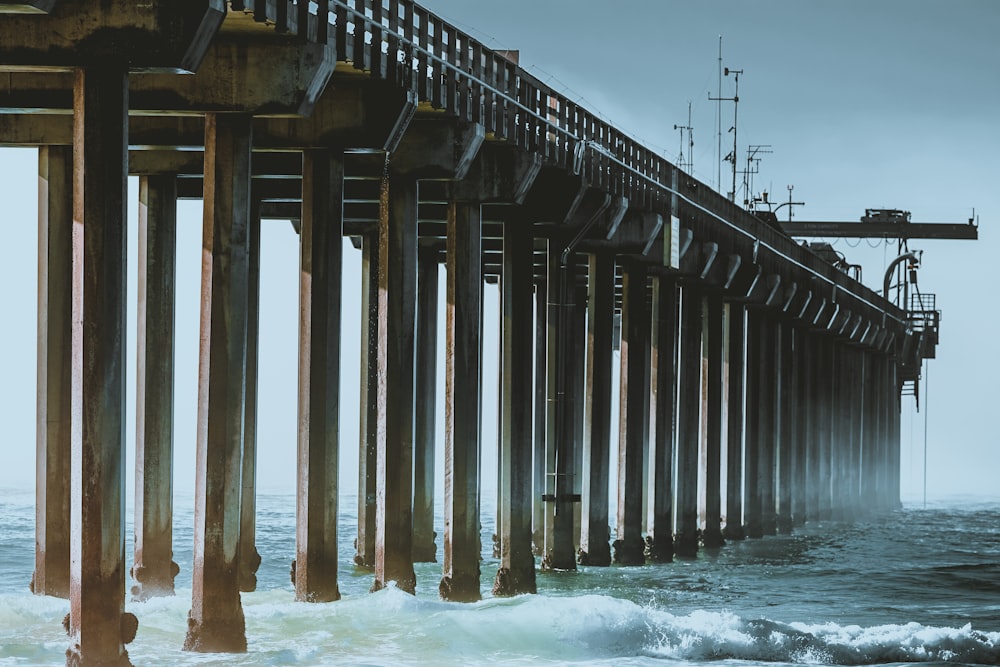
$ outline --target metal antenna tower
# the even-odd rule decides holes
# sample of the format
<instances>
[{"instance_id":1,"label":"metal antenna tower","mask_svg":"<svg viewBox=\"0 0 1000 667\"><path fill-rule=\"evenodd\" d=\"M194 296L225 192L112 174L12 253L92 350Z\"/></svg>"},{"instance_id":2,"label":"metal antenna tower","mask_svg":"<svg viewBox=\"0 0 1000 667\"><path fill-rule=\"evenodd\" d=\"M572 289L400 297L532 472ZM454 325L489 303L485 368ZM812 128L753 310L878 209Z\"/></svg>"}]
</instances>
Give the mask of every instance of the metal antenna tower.
<instances>
[{"instance_id":1,"label":"metal antenna tower","mask_svg":"<svg viewBox=\"0 0 1000 667\"><path fill-rule=\"evenodd\" d=\"M721 77L720 80L720 96L714 98L709 95L709 100L718 102L727 101L732 101L734 104L734 123L729 131L733 133L733 149L723 160L732 163L732 188L728 196L731 201L735 202L736 188L737 162L737 152L739 85L739 78L743 71L742 69L732 69L725 67L722 72L726 77L733 73L735 80L735 92L733 97L727 98L721 97ZM720 146L719 151L721 154L721 108L720 111L720 125L719 142ZM720 66L721 64L721 40L720 42ZM721 185L721 174L720 176L720 187Z\"/></svg>"},{"instance_id":2,"label":"metal antenna tower","mask_svg":"<svg viewBox=\"0 0 1000 667\"><path fill-rule=\"evenodd\" d=\"M693 128L691 125L692 105L689 100L688 107L688 121L687 125L680 125L674 124L674 129L680 131L680 148L678 162L678 166L689 174L693 174L693 149L694 145L693 138ZM687 132L688 142L688 153L687 160L685 160L684 147L684 133Z\"/></svg>"}]
</instances>

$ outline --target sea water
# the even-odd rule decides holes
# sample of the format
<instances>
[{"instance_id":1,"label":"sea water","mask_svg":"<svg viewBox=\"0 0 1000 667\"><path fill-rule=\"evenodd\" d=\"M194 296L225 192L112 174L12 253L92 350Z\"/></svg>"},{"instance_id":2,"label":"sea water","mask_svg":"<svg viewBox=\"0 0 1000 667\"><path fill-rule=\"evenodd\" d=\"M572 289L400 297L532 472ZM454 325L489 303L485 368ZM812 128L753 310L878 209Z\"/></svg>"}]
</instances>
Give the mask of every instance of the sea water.
<instances>
[{"instance_id":1,"label":"sea water","mask_svg":"<svg viewBox=\"0 0 1000 667\"><path fill-rule=\"evenodd\" d=\"M498 563L491 553L494 507L483 506L482 601L471 605L439 601L440 564L417 564L417 596L391 588L370 595L373 574L352 565L356 498L343 497L340 527L340 602L313 604L295 602L288 569L294 554L294 495L260 494L256 544L263 557L256 592L243 594L249 652L243 655L206 655L181 652L191 594L192 513L179 501L175 517L175 559L181 567L176 596L126 605L139 619L139 633L128 649L134 665L656 665L712 662L727 665L759 665L764 663L855 664L926 662L1000 664L1000 503L956 502L924 508L911 507L857 523L811 525L792 534L734 543L691 560L637 567L582 567L576 572L538 573L538 594L495 600L490 593ZM0 491L0 665L63 665L67 639L60 625L69 602L30 594L27 587L33 569L34 501L32 492Z\"/></svg>"}]
</instances>

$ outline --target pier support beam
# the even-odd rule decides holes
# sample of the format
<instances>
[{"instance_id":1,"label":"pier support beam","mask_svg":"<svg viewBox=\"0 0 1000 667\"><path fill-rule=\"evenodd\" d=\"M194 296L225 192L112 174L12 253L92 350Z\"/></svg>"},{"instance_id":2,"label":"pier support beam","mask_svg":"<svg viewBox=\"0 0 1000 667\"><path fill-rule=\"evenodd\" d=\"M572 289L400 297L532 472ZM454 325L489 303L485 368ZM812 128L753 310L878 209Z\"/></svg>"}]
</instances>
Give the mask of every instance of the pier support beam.
<instances>
[{"instance_id":1,"label":"pier support beam","mask_svg":"<svg viewBox=\"0 0 1000 667\"><path fill-rule=\"evenodd\" d=\"M535 349L534 366L534 437L532 479L532 547L535 555L543 555L545 547L545 533L546 513L543 498L546 492L546 450L547 427L546 420L548 412L547 393L547 365L546 361L548 328L547 323L548 300L547 284L544 279L537 279L535 285L534 301L535 305L534 340Z\"/></svg>"},{"instance_id":2,"label":"pier support beam","mask_svg":"<svg viewBox=\"0 0 1000 667\"><path fill-rule=\"evenodd\" d=\"M370 569L375 567L377 472L378 359L379 339L378 335L379 277L379 243L377 234L364 236L362 240L360 381L358 514L358 530L355 542L356 552L354 559L355 565ZM388 191L383 182L383 208L388 204L385 200Z\"/></svg>"},{"instance_id":3,"label":"pier support beam","mask_svg":"<svg viewBox=\"0 0 1000 667\"><path fill-rule=\"evenodd\" d=\"M762 513L762 491L760 486L761 432L760 426L764 406L761 393L761 376L763 372L762 341L763 337L761 323L763 315L759 310L750 310L747 317L746 348L746 409L745 432L744 483L744 528L746 537L756 539L763 536Z\"/></svg>"},{"instance_id":4,"label":"pier support beam","mask_svg":"<svg viewBox=\"0 0 1000 667\"><path fill-rule=\"evenodd\" d=\"M302 211L300 238L300 284L297 507L296 554L294 566L295 598L300 601L325 602L339 600L337 533L338 503L341 311L344 159L341 151L317 149L303 152Z\"/></svg>"},{"instance_id":5,"label":"pier support beam","mask_svg":"<svg viewBox=\"0 0 1000 667\"><path fill-rule=\"evenodd\" d=\"M744 380L746 368L745 349L745 307L741 304L733 302L728 305L727 377L727 490L726 521L724 537L730 540L743 540L745 536L743 525L743 484Z\"/></svg>"},{"instance_id":6,"label":"pier support beam","mask_svg":"<svg viewBox=\"0 0 1000 667\"><path fill-rule=\"evenodd\" d=\"M453 202L449 205L447 228L447 310L444 509L444 573L438 588L442 599L467 602L480 600L480 516L479 477L480 469L482 281L482 234L481 207L479 203Z\"/></svg>"},{"instance_id":7,"label":"pier support beam","mask_svg":"<svg viewBox=\"0 0 1000 667\"><path fill-rule=\"evenodd\" d=\"M70 594L70 540L72 360L73 324L73 154L71 146L51 146L39 148L38 275L36 457L36 482L35 567L30 586L35 594L68 598Z\"/></svg>"},{"instance_id":8,"label":"pier support beam","mask_svg":"<svg viewBox=\"0 0 1000 667\"><path fill-rule=\"evenodd\" d=\"M848 422L845 407L845 391L848 387L843 351L839 342L833 341L830 350L831 378L833 385L831 400L833 415L831 422L831 486L832 490L831 519L842 521L848 518L845 512L845 504L847 493L846 456L849 451L848 441Z\"/></svg>"},{"instance_id":9,"label":"pier support beam","mask_svg":"<svg viewBox=\"0 0 1000 667\"><path fill-rule=\"evenodd\" d=\"M416 346L416 371L417 395L423 398L416 403L414 454L414 505L413 528L413 562L436 562L436 552L434 521L435 445L436 436L438 311L438 277L439 269L437 249L430 246L420 246L418 250L418 290Z\"/></svg>"},{"instance_id":10,"label":"pier support beam","mask_svg":"<svg viewBox=\"0 0 1000 667\"><path fill-rule=\"evenodd\" d=\"M412 559L412 479L415 418L414 409L414 374L417 268L417 179L409 174L391 171L388 182L387 204L380 215L379 234L377 389L377 444L375 578L372 591L381 589L394 580L399 589L414 594L416 581Z\"/></svg>"},{"instance_id":11,"label":"pier support beam","mask_svg":"<svg viewBox=\"0 0 1000 667\"><path fill-rule=\"evenodd\" d=\"M199 365L198 426L192 604L184 649L205 652L242 652L246 651L245 623L239 594L237 556L239 541L247 314L248 230L250 211L250 166L252 118L244 114L207 114L205 124L205 172L201 341Z\"/></svg>"},{"instance_id":12,"label":"pier support beam","mask_svg":"<svg viewBox=\"0 0 1000 667\"><path fill-rule=\"evenodd\" d=\"M584 424L584 470L582 479L587 486L582 510L585 517L582 529L579 563L587 565L606 566L611 564L609 524L609 493L613 343L615 299L615 257L608 253L597 253L590 256L587 305L588 310L587 323L588 330L586 376L586 420Z\"/></svg>"},{"instance_id":13,"label":"pier support beam","mask_svg":"<svg viewBox=\"0 0 1000 667\"><path fill-rule=\"evenodd\" d=\"M834 413L833 408L833 368L831 350L832 343L826 336L820 335L817 346L818 426L817 432L818 444L818 517L820 521L829 521L832 517L832 461Z\"/></svg>"},{"instance_id":14,"label":"pier support beam","mask_svg":"<svg viewBox=\"0 0 1000 667\"><path fill-rule=\"evenodd\" d=\"M807 513L807 441L809 437L808 424L809 396L808 354L805 344L805 334L802 328L792 326L792 365L790 382L792 387L789 407L793 424L790 431L792 440L791 465L792 469L791 490L791 507L793 527L800 527L806 523Z\"/></svg>"},{"instance_id":15,"label":"pier support beam","mask_svg":"<svg viewBox=\"0 0 1000 667\"><path fill-rule=\"evenodd\" d=\"M682 292L682 304L679 379L679 423L677 447L677 520L675 539L675 552L678 556L691 558L697 555L699 538L698 521L699 434L700 426L702 335L702 296L696 287L685 285Z\"/></svg>"},{"instance_id":16,"label":"pier support beam","mask_svg":"<svg viewBox=\"0 0 1000 667\"><path fill-rule=\"evenodd\" d=\"M652 523L647 527L646 548L648 558L654 561L669 562L673 560L673 500L674 496L673 467L677 389L676 385L677 325L678 292L676 282L671 278L660 276L653 280L653 334L651 368L651 381L655 403L652 408L654 428L651 449L649 477L651 481L652 507Z\"/></svg>"},{"instance_id":17,"label":"pier support beam","mask_svg":"<svg viewBox=\"0 0 1000 667\"><path fill-rule=\"evenodd\" d=\"M721 294L713 292L707 296L707 375L704 380L705 390L707 394L707 424L705 466L706 470L705 485L705 519L706 523L702 538L703 545L707 548L718 548L724 543L721 528L721 467L723 390L724 384L723 349L724 308Z\"/></svg>"},{"instance_id":18,"label":"pier support beam","mask_svg":"<svg viewBox=\"0 0 1000 667\"><path fill-rule=\"evenodd\" d=\"M106 63L76 70L74 84L72 334L72 382L70 603L68 665L130 665L124 646L134 638L138 620L124 611L125 584L124 539L125 436L126 244L126 209L128 76L124 63Z\"/></svg>"},{"instance_id":19,"label":"pier support beam","mask_svg":"<svg viewBox=\"0 0 1000 667\"><path fill-rule=\"evenodd\" d=\"M761 356L759 407L760 412L758 446L758 487L760 510L761 531L763 535L775 535L777 531L776 508L776 463L779 444L777 438L777 396L779 368L779 358L777 354L777 343L779 338L775 321L771 314L762 312L759 319Z\"/></svg>"},{"instance_id":20,"label":"pier support beam","mask_svg":"<svg viewBox=\"0 0 1000 667\"><path fill-rule=\"evenodd\" d=\"M259 342L260 250L260 202L252 198L248 232L247 293L248 302L247 317L246 370L244 404L242 469L241 477L240 522L238 553L238 579L240 592L255 592L257 583L256 574L261 562L261 557L256 547L256 507L257 415Z\"/></svg>"},{"instance_id":21,"label":"pier support beam","mask_svg":"<svg viewBox=\"0 0 1000 667\"><path fill-rule=\"evenodd\" d=\"M172 529L174 338L176 227L176 176L141 176L139 180L138 253L137 395L135 481L135 556L131 574L136 582L131 591L136 601L174 593L174 578L180 569L172 559Z\"/></svg>"},{"instance_id":22,"label":"pier support beam","mask_svg":"<svg viewBox=\"0 0 1000 667\"><path fill-rule=\"evenodd\" d=\"M804 349L807 380L805 387L808 399L805 413L807 417L806 468L806 521L813 522L819 520L820 488L821 483L819 457L820 459L821 417L821 398L822 370L819 362L820 350L817 334L810 333L805 336Z\"/></svg>"},{"instance_id":23,"label":"pier support beam","mask_svg":"<svg viewBox=\"0 0 1000 667\"><path fill-rule=\"evenodd\" d=\"M532 353L533 333L532 272L524 269L532 263L533 241L530 223L508 219L504 224L501 354L502 369L500 478L502 485L500 516L500 565L493 588L493 595L503 597L536 592L535 562L532 550L532 455L533 445L532 412Z\"/></svg>"},{"instance_id":24,"label":"pier support beam","mask_svg":"<svg viewBox=\"0 0 1000 667\"><path fill-rule=\"evenodd\" d=\"M547 385L546 443L545 550L542 568L558 570L575 570L574 505L579 500L573 475L575 467L575 407L572 402L576 396L569 386L574 352L574 337L572 329L574 321L576 269L573 253L562 258L565 245L550 238L548 252L548 294L546 371Z\"/></svg>"},{"instance_id":25,"label":"pier support beam","mask_svg":"<svg viewBox=\"0 0 1000 667\"><path fill-rule=\"evenodd\" d=\"M777 429L778 453L777 465L778 477L777 516L776 520L778 533L786 535L792 533L793 521L793 497L796 489L795 476L795 466L797 458L797 443L796 422L799 406L796 380L795 355L793 339L794 334L791 322L783 321L777 327L780 333L778 360L779 367L777 375L780 383L777 397L778 415Z\"/></svg>"},{"instance_id":26,"label":"pier support beam","mask_svg":"<svg viewBox=\"0 0 1000 667\"><path fill-rule=\"evenodd\" d=\"M650 321L647 303L647 269L641 264L629 264L624 267L622 293L622 317L620 415L618 458L618 479L617 532L614 544L614 561L623 565L639 565L645 562L642 532L643 507L643 453L649 418L650 374Z\"/></svg>"}]
</instances>

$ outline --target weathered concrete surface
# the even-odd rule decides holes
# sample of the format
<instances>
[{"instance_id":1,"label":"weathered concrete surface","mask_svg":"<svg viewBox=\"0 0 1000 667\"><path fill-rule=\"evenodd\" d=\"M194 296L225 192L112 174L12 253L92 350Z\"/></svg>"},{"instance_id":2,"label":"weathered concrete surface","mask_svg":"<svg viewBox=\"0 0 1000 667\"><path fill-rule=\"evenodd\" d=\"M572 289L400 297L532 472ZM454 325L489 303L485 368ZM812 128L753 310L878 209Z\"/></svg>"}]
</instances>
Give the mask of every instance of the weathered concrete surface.
<instances>
[{"instance_id":1,"label":"weathered concrete surface","mask_svg":"<svg viewBox=\"0 0 1000 667\"><path fill-rule=\"evenodd\" d=\"M240 598L237 566L240 517L247 312L248 231L250 212L250 158L252 135L250 116L239 114L213 114L206 117L205 188L202 282L202 323L199 369L198 429L192 598L184 649L203 652L242 652L246 650L245 624Z\"/></svg>"},{"instance_id":2,"label":"weathered concrete surface","mask_svg":"<svg viewBox=\"0 0 1000 667\"><path fill-rule=\"evenodd\" d=\"M745 538L743 523L743 487L744 381L746 365L745 352L745 307L741 304L732 302L728 304L727 378L727 488L726 523L723 534L724 538L730 540L741 540Z\"/></svg>"},{"instance_id":3,"label":"weathered concrete surface","mask_svg":"<svg viewBox=\"0 0 1000 667\"><path fill-rule=\"evenodd\" d=\"M668 562L673 560L673 500L674 494L673 471L674 446L676 438L677 354L677 316L678 296L676 280L669 277L660 276L653 279L653 334L651 356L651 382L653 389L653 417L654 429L649 462L650 491L652 499L652 514L646 537L646 557L653 561Z\"/></svg>"},{"instance_id":4,"label":"weathered concrete surface","mask_svg":"<svg viewBox=\"0 0 1000 667\"><path fill-rule=\"evenodd\" d=\"M379 270L379 242L377 234L362 237L361 313L360 358L360 383L358 513L358 528L354 561L356 566L374 569L375 565L378 425L378 338ZM389 189L383 187L383 192L386 197Z\"/></svg>"},{"instance_id":5,"label":"weathered concrete surface","mask_svg":"<svg viewBox=\"0 0 1000 667\"><path fill-rule=\"evenodd\" d=\"M66 665L130 665L124 646L134 638L137 622L134 616L124 612L125 582L124 541L125 427L126 248L127 76L123 63L106 63L103 67L81 68L76 71L74 90L74 201L73 212L72 477L69 636Z\"/></svg>"},{"instance_id":6,"label":"weathered concrete surface","mask_svg":"<svg viewBox=\"0 0 1000 667\"><path fill-rule=\"evenodd\" d=\"M70 594L70 545L72 361L73 209L73 156L71 147L45 147L39 149L38 276L38 344L36 406L36 480L35 567L30 586L35 594L68 598Z\"/></svg>"},{"instance_id":7,"label":"weathered concrete surface","mask_svg":"<svg viewBox=\"0 0 1000 667\"><path fill-rule=\"evenodd\" d=\"M480 203L451 202L448 213L446 347L444 517L444 572L439 587L441 598L455 601L475 601L481 598L479 586L480 534L479 499L482 341L482 279L481 268L482 224Z\"/></svg>"},{"instance_id":8,"label":"weathered concrete surface","mask_svg":"<svg viewBox=\"0 0 1000 667\"><path fill-rule=\"evenodd\" d=\"M339 600L337 535L338 505L340 374L344 160L342 152L318 149L303 154L303 203L301 224L298 428L297 518L295 574L295 599L312 602L326 602Z\"/></svg>"},{"instance_id":9,"label":"weathered concrete surface","mask_svg":"<svg viewBox=\"0 0 1000 667\"><path fill-rule=\"evenodd\" d=\"M701 390L700 377L702 342L702 297L698 290L686 284L682 293L679 384L680 390L677 453L677 522L674 547L676 555L689 558L697 555L699 538L698 521L698 463Z\"/></svg>"},{"instance_id":10,"label":"weathered concrete surface","mask_svg":"<svg viewBox=\"0 0 1000 667\"><path fill-rule=\"evenodd\" d=\"M436 562L436 552L434 521L434 506L437 400L438 282L439 266L436 249L430 245L418 248L418 277L416 350L416 371L417 395L425 398L417 401L414 452L414 506L413 529L413 562Z\"/></svg>"},{"instance_id":11,"label":"weathered concrete surface","mask_svg":"<svg viewBox=\"0 0 1000 667\"><path fill-rule=\"evenodd\" d=\"M705 342L707 349L707 375L704 379L707 396L707 427L705 467L706 471L705 512L706 522L702 537L705 548L716 548L724 544L721 529L721 457L722 445L724 372L723 361L723 351L724 309L721 293L713 292L706 297L707 337Z\"/></svg>"},{"instance_id":12,"label":"weathered concrete surface","mask_svg":"<svg viewBox=\"0 0 1000 667\"><path fill-rule=\"evenodd\" d=\"M138 281L136 458L135 463L135 559L131 573L136 582L131 591L134 598L140 600L159 595L172 595L178 567L172 560L174 325L176 233L176 178L171 176L144 176L139 179L139 258Z\"/></svg>"}]
</instances>

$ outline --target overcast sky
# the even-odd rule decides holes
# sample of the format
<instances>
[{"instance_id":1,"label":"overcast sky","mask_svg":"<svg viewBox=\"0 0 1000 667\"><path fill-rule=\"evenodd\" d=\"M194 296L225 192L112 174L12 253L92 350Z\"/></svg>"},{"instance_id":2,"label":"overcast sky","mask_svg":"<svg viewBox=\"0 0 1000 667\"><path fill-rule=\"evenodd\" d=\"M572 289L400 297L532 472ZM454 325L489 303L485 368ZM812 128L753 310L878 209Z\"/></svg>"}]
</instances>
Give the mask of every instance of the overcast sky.
<instances>
[{"instance_id":1,"label":"overcast sky","mask_svg":"<svg viewBox=\"0 0 1000 667\"><path fill-rule=\"evenodd\" d=\"M979 241L913 241L910 248L924 250L920 290L937 293L943 317L938 359L931 362L929 396L930 495L965 493L998 495L995 477L1000 465L1000 442L992 419L999 364L993 351L998 321L993 292L1000 214L996 160L1000 152L1000 41L1000 4L992 0L937 1L913 0L780 2L625 0L613 3L572 0L505 0L501 3L427 0L424 5L495 48L520 49L522 67L674 160L691 101L695 175L713 185L716 180L716 105L719 37L723 35L723 65L740 70L739 151L742 160L748 144L770 145L772 153L763 155L754 190L769 189L774 200L787 200L789 183L804 206L794 212L799 220L857 220L868 206L911 210L915 221L965 222L974 207L982 222ZM37 157L33 149L0 149L3 237L0 260L5 325L0 334L0 421L3 425L0 486L30 486L34 477L36 220ZM294 488L297 304L297 238L286 223L270 223L264 230L261 354L260 483L263 488ZM176 457L178 490L190 489L194 457L201 207L186 201L179 208L177 314ZM356 485L358 306L354 294L345 300L342 426L345 489ZM914 415L908 398L903 409L903 496L919 494L924 414ZM864 263L864 282L877 287L896 247L841 241L835 244L851 261ZM133 445L135 250L135 219L130 229L129 450ZM495 400L495 331L486 332L485 442L491 442ZM345 271L359 276L359 253L349 249ZM732 125L732 104L723 104L723 133ZM722 80L723 97L734 95L732 76ZM137 208L134 178L128 210L133 217ZM495 290L488 288L486 309L496 309ZM723 155L731 150L731 135L723 134ZM723 166L723 191L731 178Z\"/></svg>"}]
</instances>

